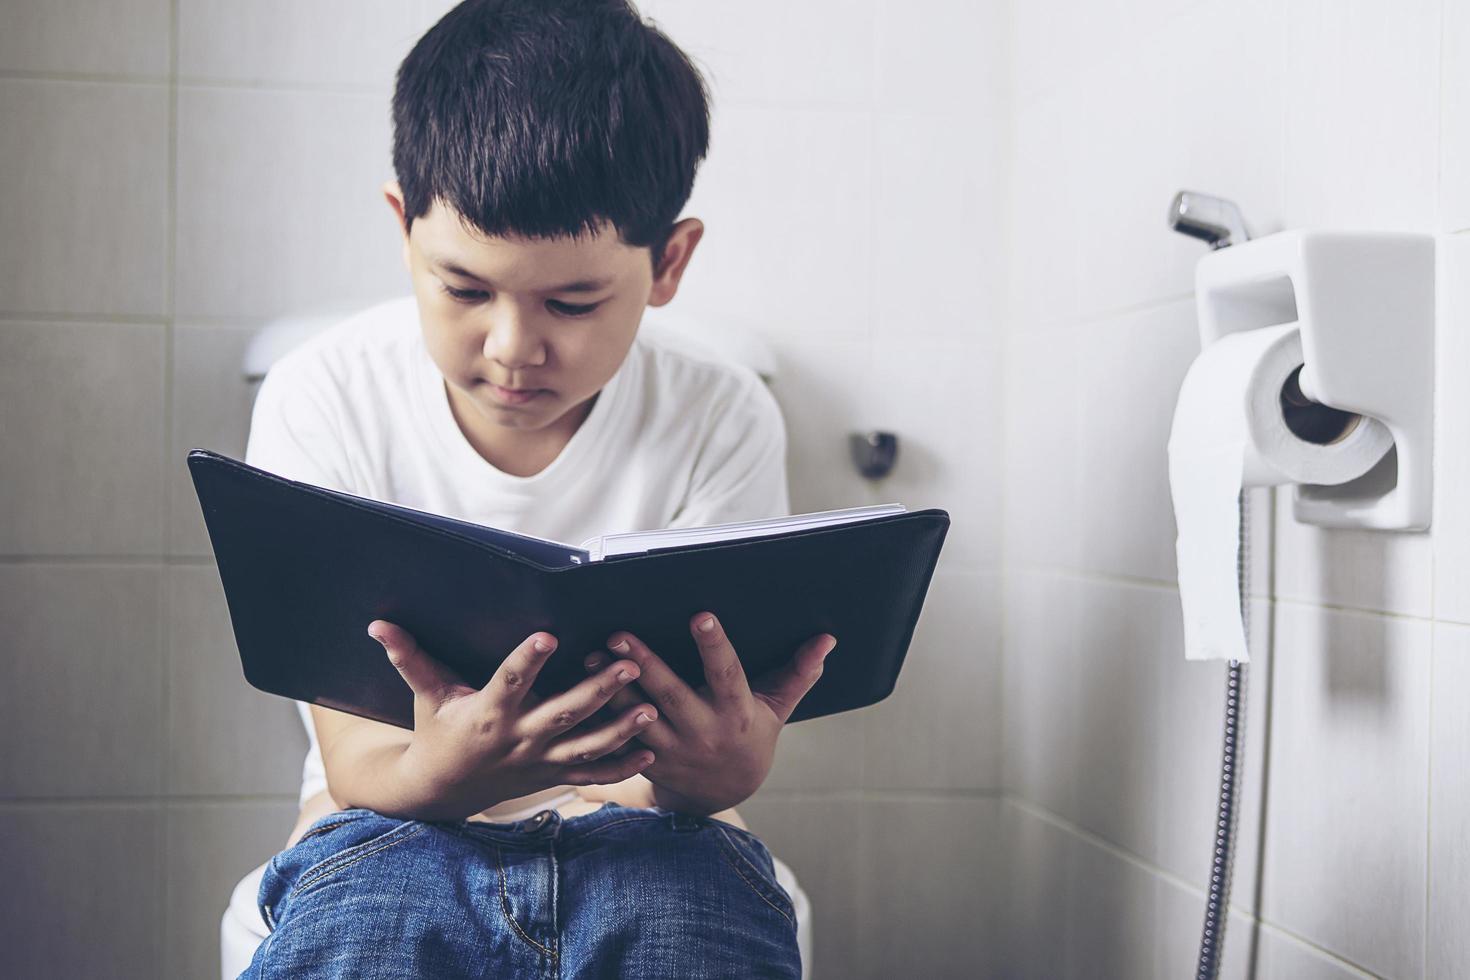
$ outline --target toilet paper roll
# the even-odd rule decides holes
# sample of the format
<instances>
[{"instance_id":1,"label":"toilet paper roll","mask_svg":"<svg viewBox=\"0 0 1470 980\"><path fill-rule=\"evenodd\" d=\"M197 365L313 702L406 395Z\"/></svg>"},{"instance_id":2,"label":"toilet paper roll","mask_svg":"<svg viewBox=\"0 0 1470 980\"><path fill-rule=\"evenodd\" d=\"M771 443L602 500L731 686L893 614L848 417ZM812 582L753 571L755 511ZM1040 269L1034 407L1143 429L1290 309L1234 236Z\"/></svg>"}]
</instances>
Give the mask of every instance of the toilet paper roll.
<instances>
[{"instance_id":1,"label":"toilet paper roll","mask_svg":"<svg viewBox=\"0 0 1470 980\"><path fill-rule=\"evenodd\" d=\"M1170 481L1178 534L1176 543L1186 658L1248 661L1247 641L1243 631L1237 574L1239 521L1238 497L1243 488L1301 483L1332 485L1364 476L1392 446L1392 436L1381 422L1316 406L1283 405L1283 396L1304 359L1296 322L1229 334L1205 349L1190 368L1182 384L1168 445Z\"/></svg>"}]
</instances>

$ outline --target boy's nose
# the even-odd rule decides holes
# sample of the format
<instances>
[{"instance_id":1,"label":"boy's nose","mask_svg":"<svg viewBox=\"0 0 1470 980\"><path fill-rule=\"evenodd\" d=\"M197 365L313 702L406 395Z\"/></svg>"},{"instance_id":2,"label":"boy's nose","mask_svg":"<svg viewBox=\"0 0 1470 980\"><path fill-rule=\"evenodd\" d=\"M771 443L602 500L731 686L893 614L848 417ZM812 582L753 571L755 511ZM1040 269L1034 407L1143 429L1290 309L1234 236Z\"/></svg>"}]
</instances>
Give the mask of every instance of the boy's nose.
<instances>
[{"instance_id":1,"label":"boy's nose","mask_svg":"<svg viewBox=\"0 0 1470 980\"><path fill-rule=\"evenodd\" d=\"M482 349L486 358L498 362L509 371L515 371L525 367L539 366L545 362L544 346L537 332L527 327L522 318L515 311L504 311L492 318Z\"/></svg>"}]
</instances>

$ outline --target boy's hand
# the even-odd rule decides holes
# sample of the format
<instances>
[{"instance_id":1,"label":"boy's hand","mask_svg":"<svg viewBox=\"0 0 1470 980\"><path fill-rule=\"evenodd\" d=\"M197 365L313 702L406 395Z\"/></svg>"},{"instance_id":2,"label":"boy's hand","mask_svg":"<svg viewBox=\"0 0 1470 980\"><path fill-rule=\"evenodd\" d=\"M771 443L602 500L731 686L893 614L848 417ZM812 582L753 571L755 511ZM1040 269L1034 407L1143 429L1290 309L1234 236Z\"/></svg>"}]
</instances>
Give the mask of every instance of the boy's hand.
<instances>
[{"instance_id":1,"label":"boy's hand","mask_svg":"<svg viewBox=\"0 0 1470 980\"><path fill-rule=\"evenodd\" d=\"M829 634L819 634L804 642L787 665L760 678L752 689L732 645L712 612L694 615L689 627L701 654L707 684L696 693L638 638L624 631L609 636L608 649L631 658L641 670L640 686L658 706L662 716L638 734L638 740L654 750L657 760L643 772L654 788L654 804L666 808L708 815L743 802L762 784L772 764L778 734L792 712L821 675L824 660L838 642ZM634 689L620 691L609 703L614 709L637 703ZM585 658L588 671L602 671L610 658L599 652Z\"/></svg>"},{"instance_id":2,"label":"boy's hand","mask_svg":"<svg viewBox=\"0 0 1470 980\"><path fill-rule=\"evenodd\" d=\"M416 819L463 819L497 803L558 785L583 785L618 782L640 772L653 761L654 753L645 749L607 757L658 718L653 705L631 699L615 719L594 727L578 727L641 673L636 662L619 660L565 692L543 701L529 689L556 646L556 637L542 631L531 635L511 652L482 690L467 685L451 669L423 652L407 630L377 619L367 627L414 693L414 732L393 777L406 787L404 811Z\"/></svg>"}]
</instances>

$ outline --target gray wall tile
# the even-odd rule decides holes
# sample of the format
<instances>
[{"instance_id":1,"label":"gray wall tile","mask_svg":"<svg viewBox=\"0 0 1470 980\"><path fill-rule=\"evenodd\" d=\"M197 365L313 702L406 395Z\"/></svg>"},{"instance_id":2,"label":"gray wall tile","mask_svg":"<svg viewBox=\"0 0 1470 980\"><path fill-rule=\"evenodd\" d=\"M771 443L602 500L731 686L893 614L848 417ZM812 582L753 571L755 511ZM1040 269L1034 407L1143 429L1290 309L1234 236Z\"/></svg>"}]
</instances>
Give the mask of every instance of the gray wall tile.
<instances>
[{"instance_id":1,"label":"gray wall tile","mask_svg":"<svg viewBox=\"0 0 1470 980\"><path fill-rule=\"evenodd\" d=\"M293 702L254 689L244 678L217 570L213 566L193 567L175 566L168 571L169 669L168 789L171 794L298 794L307 739Z\"/></svg>"},{"instance_id":2,"label":"gray wall tile","mask_svg":"<svg viewBox=\"0 0 1470 980\"><path fill-rule=\"evenodd\" d=\"M0 509L0 555L157 555L161 553L162 504L161 467L164 402L164 328L153 325L0 322L0 456L9 462L0 470L0 488L7 505Z\"/></svg>"},{"instance_id":3,"label":"gray wall tile","mask_svg":"<svg viewBox=\"0 0 1470 980\"><path fill-rule=\"evenodd\" d=\"M387 95L181 87L178 98L177 227L176 297L179 316L252 318L351 307L410 292L410 281L402 263L401 238L379 188L392 177Z\"/></svg>"},{"instance_id":4,"label":"gray wall tile","mask_svg":"<svg viewBox=\"0 0 1470 980\"><path fill-rule=\"evenodd\" d=\"M255 388L242 375L243 354L257 328L179 325L174 328L172 370L173 398L170 425L170 448L165 464L168 499L168 552L173 555L213 555L186 460L188 450L205 448L243 460Z\"/></svg>"},{"instance_id":5,"label":"gray wall tile","mask_svg":"<svg viewBox=\"0 0 1470 980\"><path fill-rule=\"evenodd\" d=\"M245 874L264 863L283 848L298 812L294 797L277 801L219 802L168 805L165 809L165 892L163 933L165 954L162 975L173 977L217 977L220 966L219 927L234 887Z\"/></svg>"},{"instance_id":6,"label":"gray wall tile","mask_svg":"<svg viewBox=\"0 0 1470 980\"><path fill-rule=\"evenodd\" d=\"M5 684L0 685L0 718L6 719L9 749L0 756L0 797L69 797L153 795L161 791L163 731L162 574L156 566L0 565L0 615L8 661Z\"/></svg>"},{"instance_id":7,"label":"gray wall tile","mask_svg":"<svg viewBox=\"0 0 1470 980\"><path fill-rule=\"evenodd\" d=\"M166 311L165 278L168 249L169 91L162 85L52 81L0 78L0 168L10 191L0 196L0 275L0 312L25 313L159 316Z\"/></svg>"},{"instance_id":8,"label":"gray wall tile","mask_svg":"<svg viewBox=\"0 0 1470 980\"><path fill-rule=\"evenodd\" d=\"M896 689L884 702L860 713L865 766L864 785L871 789L999 790L1001 781L1000 582L999 575L940 569L931 582L929 595ZM839 656L841 641L831 656Z\"/></svg>"},{"instance_id":9,"label":"gray wall tile","mask_svg":"<svg viewBox=\"0 0 1470 980\"><path fill-rule=\"evenodd\" d=\"M286 84L349 84L373 86L386 92L392 85L395 70L421 32L420 18L412 3L396 0L318 0L309 4L287 0L257 0L251 3L231 3L226 0L180 0L178 11L179 45L179 72L181 76Z\"/></svg>"},{"instance_id":10,"label":"gray wall tile","mask_svg":"<svg viewBox=\"0 0 1470 980\"><path fill-rule=\"evenodd\" d=\"M170 0L55 0L28 2L21 1L0 5L0 64L10 71L39 71L163 76L169 72Z\"/></svg>"},{"instance_id":11,"label":"gray wall tile","mask_svg":"<svg viewBox=\"0 0 1470 980\"><path fill-rule=\"evenodd\" d=\"M160 976L162 955L162 818L157 806L0 806L0 864L5 870L7 897L4 915L0 915L0 974L9 977L78 977L136 980Z\"/></svg>"}]
</instances>

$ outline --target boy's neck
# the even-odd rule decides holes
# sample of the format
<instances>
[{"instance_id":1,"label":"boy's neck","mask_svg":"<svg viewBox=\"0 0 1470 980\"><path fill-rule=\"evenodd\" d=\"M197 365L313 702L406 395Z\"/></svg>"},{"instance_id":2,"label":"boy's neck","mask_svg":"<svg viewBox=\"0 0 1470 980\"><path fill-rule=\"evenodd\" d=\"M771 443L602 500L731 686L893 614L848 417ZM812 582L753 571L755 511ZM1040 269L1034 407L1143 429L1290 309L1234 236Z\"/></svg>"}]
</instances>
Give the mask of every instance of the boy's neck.
<instances>
[{"instance_id":1,"label":"boy's neck","mask_svg":"<svg viewBox=\"0 0 1470 980\"><path fill-rule=\"evenodd\" d=\"M534 476L555 461L572 437L589 416L601 392L596 393L548 426L535 431L522 431L490 423L471 408L462 405L454 388L445 383L453 418L466 439L481 457L501 472L518 477Z\"/></svg>"}]
</instances>

